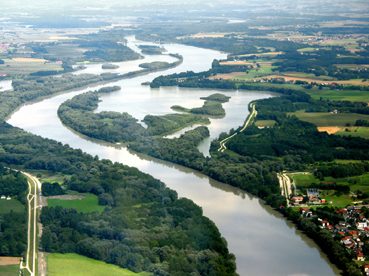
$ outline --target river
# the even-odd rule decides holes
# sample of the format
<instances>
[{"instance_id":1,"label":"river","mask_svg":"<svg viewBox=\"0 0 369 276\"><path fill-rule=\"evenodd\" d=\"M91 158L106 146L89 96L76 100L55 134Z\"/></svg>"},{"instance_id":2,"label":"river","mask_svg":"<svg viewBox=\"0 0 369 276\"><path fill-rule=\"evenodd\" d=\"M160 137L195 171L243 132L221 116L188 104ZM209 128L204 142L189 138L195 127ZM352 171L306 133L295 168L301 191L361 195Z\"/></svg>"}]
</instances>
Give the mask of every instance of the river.
<instances>
[{"instance_id":1,"label":"river","mask_svg":"<svg viewBox=\"0 0 369 276\"><path fill-rule=\"evenodd\" d=\"M248 275L255 276L272 275L276 276L339 275L337 268L330 263L314 242L310 240L277 212L265 205L263 201L238 189L211 179L193 170L129 151L124 147L87 138L63 126L57 116L56 111L61 103L80 93L109 85L97 85L91 88L79 89L23 106L8 119L8 123L40 136L56 140L75 148L79 148L91 155L132 166L161 180L169 187L177 191L179 196L189 198L203 208L204 215L212 219L228 242L230 252L236 255L237 263L237 272L242 276ZM228 91L192 89L184 89L176 87L169 87L154 89L141 85L142 82L149 81L159 75L191 70L199 72L209 69L213 59L223 59L226 55L215 51L180 45L162 45L171 53L180 53L184 58L184 62L179 66L163 72L158 72L114 82L113 85L120 85L123 89L102 96L97 112L104 110L111 110L128 113L140 120L147 114L157 115L171 113L170 106L177 104L187 107L201 106L204 102L198 98L215 93L224 93L232 98L224 105L227 115L222 119L211 119L210 131L212 137L201 145L201 151L207 156L210 140L218 136L220 132L227 131L243 124L248 114L247 105L252 100L275 96L271 93L265 92ZM121 73L139 69L138 65L143 62L158 61L175 61L171 56L146 56L144 60L119 63L120 68L113 70L102 70L100 65L87 65L85 72L98 74L109 71ZM139 43L130 36L128 46L137 51L135 44Z\"/></svg>"}]
</instances>

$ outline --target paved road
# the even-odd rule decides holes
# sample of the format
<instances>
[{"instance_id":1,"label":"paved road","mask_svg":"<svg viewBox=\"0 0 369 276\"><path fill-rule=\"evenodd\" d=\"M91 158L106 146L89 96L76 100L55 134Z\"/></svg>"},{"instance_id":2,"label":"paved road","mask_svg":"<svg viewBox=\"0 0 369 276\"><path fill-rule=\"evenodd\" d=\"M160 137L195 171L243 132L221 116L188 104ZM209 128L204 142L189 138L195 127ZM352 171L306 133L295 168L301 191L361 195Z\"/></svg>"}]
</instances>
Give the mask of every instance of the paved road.
<instances>
[{"instance_id":1,"label":"paved road","mask_svg":"<svg viewBox=\"0 0 369 276\"><path fill-rule=\"evenodd\" d=\"M27 255L25 261L20 265L20 269L26 269L31 276L35 276L36 267L37 249L37 208L39 207L38 202L39 198L38 197L38 193L41 189L41 184L37 178L25 172L21 172L28 178L29 192L27 197L28 201L28 240Z\"/></svg>"},{"instance_id":2,"label":"paved road","mask_svg":"<svg viewBox=\"0 0 369 276\"><path fill-rule=\"evenodd\" d=\"M252 106L252 111L249 115L243 127L240 131L240 132L244 131L246 127L250 125L251 119L256 117L257 113L256 109L255 108L255 103L250 104L251 108ZM220 142L220 148L217 150L220 152L224 152L227 148L225 144L226 144L226 142L238 134L239 133L234 133L234 134L226 138L221 141Z\"/></svg>"},{"instance_id":3,"label":"paved road","mask_svg":"<svg viewBox=\"0 0 369 276\"><path fill-rule=\"evenodd\" d=\"M287 206L291 205L290 204L290 202L289 198L292 193L291 184L290 178L285 174L277 174L277 176L279 180L280 187L282 196L284 196L285 197L287 202Z\"/></svg>"}]
</instances>

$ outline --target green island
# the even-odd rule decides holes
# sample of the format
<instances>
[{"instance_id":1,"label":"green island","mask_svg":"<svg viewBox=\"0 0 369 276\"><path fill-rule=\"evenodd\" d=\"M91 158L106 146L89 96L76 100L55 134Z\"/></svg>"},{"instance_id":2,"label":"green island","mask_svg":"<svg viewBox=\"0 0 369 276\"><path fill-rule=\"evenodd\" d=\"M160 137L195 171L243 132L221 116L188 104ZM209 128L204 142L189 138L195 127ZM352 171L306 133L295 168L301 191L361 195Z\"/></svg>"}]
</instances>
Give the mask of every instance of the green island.
<instances>
[{"instance_id":1,"label":"green island","mask_svg":"<svg viewBox=\"0 0 369 276\"><path fill-rule=\"evenodd\" d=\"M160 69L167 68L169 64L168 62L153 62L149 63L143 63L139 65L139 67L151 69L156 70Z\"/></svg>"},{"instance_id":2,"label":"green island","mask_svg":"<svg viewBox=\"0 0 369 276\"><path fill-rule=\"evenodd\" d=\"M141 50L142 54L151 55L159 55L166 51L164 47L161 47L153 45L140 45L138 46Z\"/></svg>"},{"instance_id":3,"label":"green island","mask_svg":"<svg viewBox=\"0 0 369 276\"><path fill-rule=\"evenodd\" d=\"M120 66L113 64L109 63L106 63L102 64L102 69L118 69L119 67Z\"/></svg>"},{"instance_id":4,"label":"green island","mask_svg":"<svg viewBox=\"0 0 369 276\"><path fill-rule=\"evenodd\" d=\"M213 116L225 116L225 111L221 103L228 102L230 97L227 97L221 94L217 93L218 94L213 94L207 97L202 97L205 101L202 107L196 108L192 108L190 109L177 105L172 106L171 109L175 111L192 113L193 114L197 114Z\"/></svg>"},{"instance_id":5,"label":"green island","mask_svg":"<svg viewBox=\"0 0 369 276\"><path fill-rule=\"evenodd\" d=\"M148 136L164 136L175 132L187 126L199 124L210 124L209 118L204 118L200 116L191 114L169 114L161 116L146 115L143 121L149 127L146 129L136 121L139 121L127 113L111 112L104 112L96 113L92 111L97 108L99 100L98 93L108 91L116 90L108 87L99 89L99 91L89 92L79 95L63 103L58 109L58 115L64 124L81 133L94 138L116 143L136 141Z\"/></svg>"},{"instance_id":6,"label":"green island","mask_svg":"<svg viewBox=\"0 0 369 276\"><path fill-rule=\"evenodd\" d=\"M40 178L44 195L49 203L39 213L44 230L39 242L41 250L49 253L50 272L66 274L60 266L76 261L78 269L65 267L75 275L84 267L113 275L113 270L122 275L237 275L235 257L228 251L227 244L212 221L203 216L201 208L188 199L180 198L162 182L131 167L93 156L58 142L28 133L5 122L6 118L24 103L73 89L104 82L111 82L178 66L184 60L179 54L170 54L178 61L142 63L141 70L120 75L110 73L73 75L83 64L117 62L140 59L145 55L159 55L166 50L161 46L141 45L142 55L130 50L126 37L133 34L139 40L157 43L174 43L226 52L227 58L213 60L210 69L201 72L189 71L155 77L149 84L154 90L164 86L212 89L267 91L279 93L277 97L253 101L249 108L253 112L246 128L233 129L211 142L210 157L204 157L196 147L209 135L208 120L200 115L225 116L222 104L228 101L227 97L214 94L206 98L203 107L191 109L173 105L174 110L197 114L171 114L145 117L146 129L127 113L109 112L94 113L99 101L99 94L120 90L117 86L75 96L58 107L58 114L64 124L87 136L115 143L125 142L130 149L194 169L212 178L239 188L257 196L284 215L316 242L332 263L346 275L366 275L369 268L369 230L367 222L369 215L369 97L369 32L367 22L368 5L363 1L355 1L354 5L338 0L336 5L316 2L314 6L284 5L283 12L265 8L264 1L254 6L268 13L264 16L237 3L230 8L219 2L219 10L200 5L198 9L160 6L160 19L152 17L153 10L130 10L130 24L110 25L112 15L121 16L123 9L107 7L110 12L95 18L92 7L87 21L78 14L67 16L59 11L46 11L46 17L14 15L4 13L4 18L12 17L20 25L9 28L9 22L3 22L2 47L0 54L0 80L12 80L12 90L0 92L0 196L6 196L0 200L0 256L27 257L27 180L17 169L28 171ZM202 125L174 139L160 137L196 123ZM10 275L15 269L11 265L0 267L0 275ZM222 141L228 138L225 151L219 151ZM21 272L28 276L33 274L25 269ZM227 18L237 18L236 22L230 22Z\"/></svg>"}]
</instances>

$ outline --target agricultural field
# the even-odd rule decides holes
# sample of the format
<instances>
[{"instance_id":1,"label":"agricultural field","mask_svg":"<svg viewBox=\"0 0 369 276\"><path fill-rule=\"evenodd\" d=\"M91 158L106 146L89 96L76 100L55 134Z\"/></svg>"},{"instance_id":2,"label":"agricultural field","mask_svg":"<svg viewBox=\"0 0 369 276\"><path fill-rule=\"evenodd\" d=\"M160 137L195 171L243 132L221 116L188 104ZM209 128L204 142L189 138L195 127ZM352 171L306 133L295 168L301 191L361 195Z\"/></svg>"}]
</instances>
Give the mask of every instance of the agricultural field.
<instances>
[{"instance_id":1,"label":"agricultural field","mask_svg":"<svg viewBox=\"0 0 369 276\"><path fill-rule=\"evenodd\" d=\"M64 208L74 208L78 211L76 212L88 213L98 211L98 212L102 212L105 208L105 206L98 205L98 198L96 195L92 194L87 194L75 193L77 194L58 196L48 197L47 202L50 207L60 206Z\"/></svg>"},{"instance_id":2,"label":"agricultural field","mask_svg":"<svg viewBox=\"0 0 369 276\"><path fill-rule=\"evenodd\" d=\"M3 199L1 200L0 201L0 214L3 213L10 213L11 211L16 212L23 212L25 211L25 207L17 200L15 199L7 200ZM0 275L2 275L1 272Z\"/></svg>"},{"instance_id":3,"label":"agricultural field","mask_svg":"<svg viewBox=\"0 0 369 276\"><path fill-rule=\"evenodd\" d=\"M369 102L369 95L367 92L356 90L324 90L326 89L321 90L315 89L317 90L310 90L306 91L311 97L315 99L319 99L322 98L323 100L327 100L327 99L331 100L352 101L356 101Z\"/></svg>"},{"instance_id":4,"label":"agricultural field","mask_svg":"<svg viewBox=\"0 0 369 276\"><path fill-rule=\"evenodd\" d=\"M369 139L369 127L345 127L336 132L335 133L335 134L345 136L360 137L364 138Z\"/></svg>"},{"instance_id":5,"label":"agricultural field","mask_svg":"<svg viewBox=\"0 0 369 276\"><path fill-rule=\"evenodd\" d=\"M19 264L15 265L0 265L0 275L3 276L18 276L19 274Z\"/></svg>"},{"instance_id":6,"label":"agricultural field","mask_svg":"<svg viewBox=\"0 0 369 276\"><path fill-rule=\"evenodd\" d=\"M87 51L87 49L78 47L78 45L76 44L57 44L59 45L47 46L46 45L47 52L44 56L48 58L54 58L58 59L69 58L80 58L84 56L83 53ZM94 48L90 48L89 50L93 49Z\"/></svg>"},{"instance_id":7,"label":"agricultural field","mask_svg":"<svg viewBox=\"0 0 369 276\"><path fill-rule=\"evenodd\" d=\"M250 70L248 74L245 73L241 76L237 76L232 79L237 80L250 80L256 78L261 78L265 76L270 74L274 74L275 73L271 70L276 67L274 66L264 66L261 64L260 63L261 67L257 70Z\"/></svg>"},{"instance_id":8,"label":"agricultural field","mask_svg":"<svg viewBox=\"0 0 369 276\"><path fill-rule=\"evenodd\" d=\"M290 179L292 177L296 185L307 186L316 181L317 180L315 176L312 174L307 174L304 173L300 174L289 174Z\"/></svg>"},{"instance_id":9,"label":"agricultural field","mask_svg":"<svg viewBox=\"0 0 369 276\"><path fill-rule=\"evenodd\" d=\"M103 275L116 276L123 276L146 275L144 274L138 274L122 268L118 266L99 261L76 254L69 253L65 254L54 253L47 256L48 269L49 275L58 276L83 276L87 275L92 276L99 276Z\"/></svg>"},{"instance_id":10,"label":"agricultural field","mask_svg":"<svg viewBox=\"0 0 369 276\"><path fill-rule=\"evenodd\" d=\"M296 51L301 52L313 52L317 50L317 48L309 47L305 47L307 48L302 48Z\"/></svg>"},{"instance_id":11,"label":"agricultural field","mask_svg":"<svg viewBox=\"0 0 369 276\"><path fill-rule=\"evenodd\" d=\"M42 59L22 58L16 58L12 59L4 59L4 64L0 64L0 74L23 75L33 73L39 71L59 70L63 70L61 66L61 64L49 63L46 60Z\"/></svg>"},{"instance_id":12,"label":"agricultural field","mask_svg":"<svg viewBox=\"0 0 369 276\"><path fill-rule=\"evenodd\" d=\"M274 120L259 120L255 122L256 127L257 126L260 126L273 127L277 122Z\"/></svg>"},{"instance_id":13,"label":"agricultural field","mask_svg":"<svg viewBox=\"0 0 369 276\"><path fill-rule=\"evenodd\" d=\"M349 123L353 126L357 120L361 119L362 120L369 120L369 115L360 114L352 113L340 113L336 114L330 113L306 113L303 111L299 111L295 112L290 112L286 114L291 115L297 116L300 120L310 122L320 127L329 127L333 126L340 127L345 127L346 124Z\"/></svg>"}]
</instances>

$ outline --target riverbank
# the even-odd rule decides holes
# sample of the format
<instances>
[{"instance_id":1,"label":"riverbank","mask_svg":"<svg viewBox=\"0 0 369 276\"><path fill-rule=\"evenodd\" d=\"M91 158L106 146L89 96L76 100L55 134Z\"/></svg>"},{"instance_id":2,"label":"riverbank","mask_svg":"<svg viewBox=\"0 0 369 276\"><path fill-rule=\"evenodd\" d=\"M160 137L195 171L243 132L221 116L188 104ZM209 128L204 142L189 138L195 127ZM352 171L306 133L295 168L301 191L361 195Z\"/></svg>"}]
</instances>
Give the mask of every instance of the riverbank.
<instances>
[{"instance_id":1,"label":"riverbank","mask_svg":"<svg viewBox=\"0 0 369 276\"><path fill-rule=\"evenodd\" d=\"M54 108L69 98L68 94L63 94L30 106L25 106L14 115L9 122L26 130L41 136L56 140L102 158L133 165L139 169L160 179L178 192L180 196L190 198L202 207L205 215L209 217L214 221L228 242L230 251L236 255L239 275L286 275L300 273L308 273L312 275L334 275L333 268L329 266L314 244L286 221L281 219L280 215L269 208L263 202L240 190L210 179L195 171L166 162L135 153L131 153L124 148L119 149L111 144L96 141L92 142L87 137L82 138L72 133L61 125ZM123 108L136 117L138 111L151 109L151 113L155 113L159 110L165 110L164 106L171 106L170 98L175 104L179 99L185 105L190 104L189 95L204 95L214 93L214 90L194 90L178 89L174 87L162 89L154 93L148 87L139 85L143 82L148 80L146 76L120 81L116 84L129 89L103 96L99 109L105 109L105 105L109 105L111 109L121 110ZM218 122L231 122L237 126L244 124L246 102L252 99L270 97L269 93L239 93L233 91L229 94L233 99L225 106L227 115L224 119L218 119L213 126L222 127ZM190 48L195 52L190 52L188 48L183 47L182 51L187 51L188 58L178 70L186 70L187 66L196 66L196 61L201 61L201 65L209 54L208 60L213 60L215 52ZM279 266L286 258L281 259L275 256L275 248L280 248L280 255L287 256L288 265ZM49 119L46 121L40 120L36 114L40 112ZM270 231L266 231L272 224L274 235L270 236ZM258 248L258 252L255 252L249 248ZM198 59L195 55L201 55L203 59ZM276 234L281 239L273 239ZM231 123L227 123L225 127L229 128ZM315 262L315 266L311 267L311 262ZM270 265L264 266L266 260ZM180 98L172 98L173 94ZM299 247L297 255L295 249Z\"/></svg>"}]
</instances>

